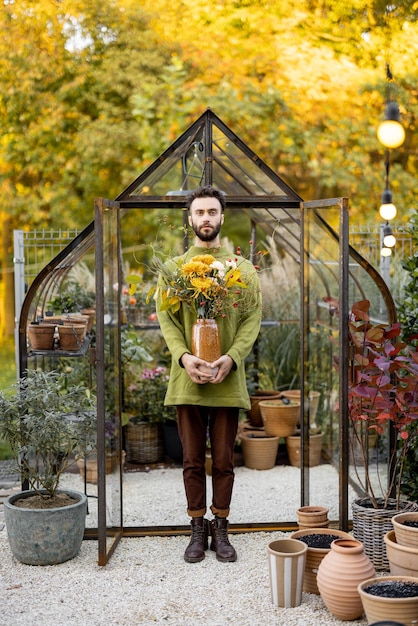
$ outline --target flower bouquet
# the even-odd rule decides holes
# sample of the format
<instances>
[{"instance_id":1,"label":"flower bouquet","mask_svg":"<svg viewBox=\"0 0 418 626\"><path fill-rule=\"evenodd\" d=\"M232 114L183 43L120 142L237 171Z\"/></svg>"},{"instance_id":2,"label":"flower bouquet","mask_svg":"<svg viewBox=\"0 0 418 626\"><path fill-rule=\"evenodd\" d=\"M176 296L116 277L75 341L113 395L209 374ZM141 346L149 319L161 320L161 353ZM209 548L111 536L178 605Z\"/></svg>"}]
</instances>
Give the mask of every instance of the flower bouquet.
<instances>
[{"instance_id":1,"label":"flower bouquet","mask_svg":"<svg viewBox=\"0 0 418 626\"><path fill-rule=\"evenodd\" d=\"M210 254L196 255L190 260L185 262L180 260L173 269L157 260L158 268L164 284L159 286L161 298L161 310L170 310L174 312L178 311L182 303L195 309L197 319L214 319L220 315L225 318L228 306L238 307L238 297L242 289L248 287L242 279L240 270L237 266L237 262L232 258L223 263L217 260Z\"/></svg>"}]
</instances>

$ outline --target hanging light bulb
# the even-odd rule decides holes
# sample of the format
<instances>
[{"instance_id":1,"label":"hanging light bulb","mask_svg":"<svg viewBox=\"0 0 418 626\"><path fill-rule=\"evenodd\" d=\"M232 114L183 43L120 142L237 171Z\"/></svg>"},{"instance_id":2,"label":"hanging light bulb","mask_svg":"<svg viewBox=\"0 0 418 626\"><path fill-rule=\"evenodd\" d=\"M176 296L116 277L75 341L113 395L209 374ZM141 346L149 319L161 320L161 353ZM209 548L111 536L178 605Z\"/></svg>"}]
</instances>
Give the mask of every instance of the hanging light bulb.
<instances>
[{"instance_id":1,"label":"hanging light bulb","mask_svg":"<svg viewBox=\"0 0 418 626\"><path fill-rule=\"evenodd\" d=\"M391 248L385 247L384 246L381 250L381 256L383 257L387 257L391 256L392 252Z\"/></svg>"},{"instance_id":2,"label":"hanging light bulb","mask_svg":"<svg viewBox=\"0 0 418 626\"><path fill-rule=\"evenodd\" d=\"M396 216L397 210L393 202L393 198L392 193L389 189L385 189L381 197L381 205L379 211L380 215L383 219L387 221L392 219Z\"/></svg>"},{"instance_id":3,"label":"hanging light bulb","mask_svg":"<svg viewBox=\"0 0 418 626\"><path fill-rule=\"evenodd\" d=\"M384 120L379 126L377 130L377 136L380 143L387 148L396 148L402 145L405 140L405 131L400 121L400 112L398 104L394 101L389 101L386 106Z\"/></svg>"},{"instance_id":4,"label":"hanging light bulb","mask_svg":"<svg viewBox=\"0 0 418 626\"><path fill-rule=\"evenodd\" d=\"M392 229L388 223L389 222L387 222L383 229L383 246L387 248L391 248L395 246L396 242L396 238L393 234Z\"/></svg>"}]
</instances>

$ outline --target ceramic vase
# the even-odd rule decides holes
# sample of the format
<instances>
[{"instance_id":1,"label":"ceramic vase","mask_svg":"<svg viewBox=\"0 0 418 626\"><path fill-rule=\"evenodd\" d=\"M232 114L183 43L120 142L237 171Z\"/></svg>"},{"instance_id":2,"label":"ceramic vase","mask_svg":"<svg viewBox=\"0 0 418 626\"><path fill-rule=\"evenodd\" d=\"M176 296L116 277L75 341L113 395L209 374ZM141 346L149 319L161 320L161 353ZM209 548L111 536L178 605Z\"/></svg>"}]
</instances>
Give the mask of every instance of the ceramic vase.
<instances>
[{"instance_id":1,"label":"ceramic vase","mask_svg":"<svg viewBox=\"0 0 418 626\"><path fill-rule=\"evenodd\" d=\"M418 585L418 579L413 577L399 576L384 576L363 581L359 584L358 589L367 619L369 624L391 621L407 626L415 626L418 622L418 594L411 597L387 597L382 590L394 583L397 584ZM382 586L379 595L373 595L366 590L375 585Z\"/></svg>"},{"instance_id":2,"label":"ceramic vase","mask_svg":"<svg viewBox=\"0 0 418 626\"><path fill-rule=\"evenodd\" d=\"M306 560L307 546L302 541L291 539L279 539L269 543L267 548L269 567L271 596L273 604L277 607L289 608L299 606L302 601L303 576Z\"/></svg>"},{"instance_id":3,"label":"ceramic vase","mask_svg":"<svg viewBox=\"0 0 418 626\"><path fill-rule=\"evenodd\" d=\"M219 328L215 320L213 319L199 319L192 325L192 331L191 346L192 354L210 363L218 359L222 355ZM217 374L211 367L208 371L213 372L215 376Z\"/></svg>"},{"instance_id":4,"label":"ceramic vase","mask_svg":"<svg viewBox=\"0 0 418 626\"><path fill-rule=\"evenodd\" d=\"M331 550L324 558L318 568L317 581L319 591L329 611L340 620L355 620L363 614L363 606L357 588L360 582L375 576L375 570L370 560L365 554L363 543L353 539L339 539L331 543Z\"/></svg>"},{"instance_id":5,"label":"ceramic vase","mask_svg":"<svg viewBox=\"0 0 418 626\"><path fill-rule=\"evenodd\" d=\"M303 590L308 593L319 595L317 583L317 576L318 568L324 557L330 552L331 538L334 537L335 539L342 538L350 539L351 535L339 529L316 528L304 529L292 533L291 538L306 541L308 546L306 562L304 575ZM316 539L322 540L314 543L318 545L325 542L321 541L326 538L328 540L327 547L312 547L309 541L312 537L313 534Z\"/></svg>"}]
</instances>

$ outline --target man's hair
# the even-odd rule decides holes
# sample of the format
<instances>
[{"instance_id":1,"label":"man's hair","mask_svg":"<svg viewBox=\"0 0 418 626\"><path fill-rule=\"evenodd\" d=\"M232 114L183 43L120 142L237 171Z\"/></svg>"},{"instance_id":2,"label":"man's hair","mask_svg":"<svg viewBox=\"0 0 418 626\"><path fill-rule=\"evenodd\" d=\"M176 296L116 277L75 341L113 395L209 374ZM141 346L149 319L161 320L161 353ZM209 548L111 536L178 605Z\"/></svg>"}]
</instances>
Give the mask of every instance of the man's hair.
<instances>
[{"instance_id":1,"label":"man's hair","mask_svg":"<svg viewBox=\"0 0 418 626\"><path fill-rule=\"evenodd\" d=\"M190 210L191 205L193 201L197 198L201 198L212 197L216 198L220 203L222 212L224 212L226 204L225 193L209 185L198 188L187 195L186 207Z\"/></svg>"}]
</instances>

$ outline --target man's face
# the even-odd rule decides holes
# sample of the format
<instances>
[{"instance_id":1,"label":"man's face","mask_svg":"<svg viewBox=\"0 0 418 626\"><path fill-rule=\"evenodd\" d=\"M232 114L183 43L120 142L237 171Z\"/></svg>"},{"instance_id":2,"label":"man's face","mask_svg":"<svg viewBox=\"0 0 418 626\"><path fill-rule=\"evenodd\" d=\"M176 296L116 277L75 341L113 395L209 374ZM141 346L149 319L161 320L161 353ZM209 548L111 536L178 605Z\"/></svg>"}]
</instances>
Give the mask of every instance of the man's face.
<instances>
[{"instance_id":1,"label":"man's face","mask_svg":"<svg viewBox=\"0 0 418 626\"><path fill-rule=\"evenodd\" d=\"M217 198L210 197L205 197L201 198L196 198L192 203L190 207L189 223L197 237L204 242L210 242L215 240L219 233L224 220L221 205Z\"/></svg>"}]
</instances>

